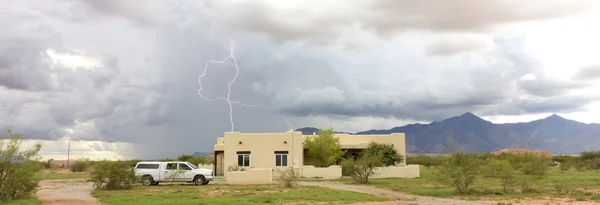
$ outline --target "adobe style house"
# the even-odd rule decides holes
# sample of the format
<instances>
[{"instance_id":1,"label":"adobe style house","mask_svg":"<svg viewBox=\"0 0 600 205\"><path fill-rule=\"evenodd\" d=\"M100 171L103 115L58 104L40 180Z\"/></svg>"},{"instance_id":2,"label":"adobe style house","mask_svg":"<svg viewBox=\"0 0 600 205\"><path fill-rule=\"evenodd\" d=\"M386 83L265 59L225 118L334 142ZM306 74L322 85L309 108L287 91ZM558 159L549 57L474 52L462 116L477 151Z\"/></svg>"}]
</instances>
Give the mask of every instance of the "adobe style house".
<instances>
[{"instance_id":1,"label":"adobe style house","mask_svg":"<svg viewBox=\"0 0 600 205\"><path fill-rule=\"evenodd\" d=\"M321 168L310 165L304 143L307 138L313 137L313 135L303 135L297 130L284 133L253 133L225 132L224 137L216 139L218 143L214 145L214 163L212 167L216 176L225 176L227 183L252 184L269 183L267 178L271 178L279 170L291 167L302 177L334 178L341 178L341 167L336 165ZM333 136L339 138L342 150L346 151L345 157L355 156L371 142L390 144L394 146L399 154L406 156L404 132L385 135L359 135L337 134ZM419 165L406 166L405 161L394 166L380 168L376 177L400 177L411 178L419 176ZM247 171L229 171L229 167L243 167Z\"/></svg>"},{"instance_id":2,"label":"adobe style house","mask_svg":"<svg viewBox=\"0 0 600 205\"><path fill-rule=\"evenodd\" d=\"M552 152L548 151L533 150L529 150L522 148L511 148L507 149L503 149L499 151L493 152L491 153L495 155L499 155L502 153L521 154L522 155L528 153L538 156L551 157L552 157Z\"/></svg>"}]
</instances>

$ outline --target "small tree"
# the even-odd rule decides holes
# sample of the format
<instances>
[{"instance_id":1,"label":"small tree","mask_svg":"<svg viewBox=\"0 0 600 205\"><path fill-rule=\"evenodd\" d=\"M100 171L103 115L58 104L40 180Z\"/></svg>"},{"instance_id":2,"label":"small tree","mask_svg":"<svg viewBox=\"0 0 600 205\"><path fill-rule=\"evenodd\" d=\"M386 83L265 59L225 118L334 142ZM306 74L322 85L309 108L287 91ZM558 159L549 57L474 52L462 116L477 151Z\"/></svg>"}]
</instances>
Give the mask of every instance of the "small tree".
<instances>
[{"instance_id":1,"label":"small tree","mask_svg":"<svg viewBox=\"0 0 600 205\"><path fill-rule=\"evenodd\" d=\"M39 171L43 166L35 160L39 160L37 156L42 147L41 143L34 144L34 147L21 151L20 146L23 140L21 133L13 133L11 127L6 127L6 136L0 136L0 202L11 200L16 198L30 196L38 186L38 181L35 177L35 173Z\"/></svg>"},{"instance_id":2,"label":"small tree","mask_svg":"<svg viewBox=\"0 0 600 205\"><path fill-rule=\"evenodd\" d=\"M380 154L383 156L383 160L384 166L393 166L399 163L403 162L403 156L400 155L395 148L393 144L381 144L376 142L373 142L369 143L368 147L361 152L366 153L373 155L377 155Z\"/></svg>"},{"instance_id":3,"label":"small tree","mask_svg":"<svg viewBox=\"0 0 600 205\"><path fill-rule=\"evenodd\" d=\"M515 185L517 183L518 175L519 174L508 161L504 160L500 160L502 161L495 161L493 167L497 172L496 176L494 176L501 180L500 181L501 185L503 188L503 192L507 192L507 187Z\"/></svg>"},{"instance_id":4,"label":"small tree","mask_svg":"<svg viewBox=\"0 0 600 205\"><path fill-rule=\"evenodd\" d=\"M197 165L202 164L207 164L207 161L205 157L203 156L197 156L199 157L194 157L187 160L186 161L191 163L197 166Z\"/></svg>"},{"instance_id":5,"label":"small tree","mask_svg":"<svg viewBox=\"0 0 600 205\"><path fill-rule=\"evenodd\" d=\"M435 177L437 181L443 184L453 187L458 194L467 194L470 190L470 186L474 183L479 172L480 164L480 160L476 156L468 154L457 152L459 153L454 153L449 157L446 158L440 165L436 167L436 173Z\"/></svg>"},{"instance_id":6,"label":"small tree","mask_svg":"<svg viewBox=\"0 0 600 205\"><path fill-rule=\"evenodd\" d=\"M369 177L376 175L376 168L384 166L384 158L382 154L378 153L374 154L370 152L362 152L358 159L354 159L352 158L348 159L344 159L341 164L343 169L347 173L349 173L355 183L359 183L364 184L368 183Z\"/></svg>"},{"instance_id":7,"label":"small tree","mask_svg":"<svg viewBox=\"0 0 600 205\"><path fill-rule=\"evenodd\" d=\"M314 137L308 137L305 143L308 151L307 155L313 159L314 165L316 167L327 167L335 163L345 152L341 150L341 145L338 138L333 137L334 132L332 128L327 130L320 130L318 136Z\"/></svg>"},{"instance_id":8,"label":"small tree","mask_svg":"<svg viewBox=\"0 0 600 205\"><path fill-rule=\"evenodd\" d=\"M283 170L276 169L279 171L279 176L277 177L277 181L285 187L289 188L294 186L295 185L298 178L296 173L294 169L291 166L290 168Z\"/></svg>"},{"instance_id":9,"label":"small tree","mask_svg":"<svg viewBox=\"0 0 600 205\"><path fill-rule=\"evenodd\" d=\"M191 155L182 155L178 157L178 161L187 161L195 157Z\"/></svg>"},{"instance_id":10,"label":"small tree","mask_svg":"<svg viewBox=\"0 0 600 205\"><path fill-rule=\"evenodd\" d=\"M105 161L100 161L94 164L94 168L89 181L94 183L94 188L104 188L110 190L131 189L135 183L140 181L138 177L136 177L134 172L132 168L126 163L121 161Z\"/></svg>"},{"instance_id":11,"label":"small tree","mask_svg":"<svg viewBox=\"0 0 600 205\"><path fill-rule=\"evenodd\" d=\"M88 162L83 160L79 160L75 162L71 166L71 171L74 172L84 172L88 170L89 166L90 166Z\"/></svg>"}]
</instances>

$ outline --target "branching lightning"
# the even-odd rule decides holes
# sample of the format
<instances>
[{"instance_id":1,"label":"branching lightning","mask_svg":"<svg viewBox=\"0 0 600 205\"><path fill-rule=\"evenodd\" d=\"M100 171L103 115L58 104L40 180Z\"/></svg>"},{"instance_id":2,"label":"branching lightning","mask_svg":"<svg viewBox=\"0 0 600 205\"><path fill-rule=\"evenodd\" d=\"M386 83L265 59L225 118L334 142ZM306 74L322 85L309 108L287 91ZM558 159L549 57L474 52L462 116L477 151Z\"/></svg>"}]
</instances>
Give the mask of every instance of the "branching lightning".
<instances>
[{"instance_id":1,"label":"branching lightning","mask_svg":"<svg viewBox=\"0 0 600 205\"><path fill-rule=\"evenodd\" d=\"M284 119L289 127L292 132L293 130L292 125L290 123L285 116Z\"/></svg>"},{"instance_id":2,"label":"branching lightning","mask_svg":"<svg viewBox=\"0 0 600 205\"><path fill-rule=\"evenodd\" d=\"M207 61L203 72L199 77L199 87L198 92L199 96L203 98L208 101L214 101L223 100L227 102L229 106L229 112L231 127L231 132L235 131L234 130L233 113L233 109L232 104L237 104L246 107L258 107L258 105L254 105L242 103L237 101L231 101L231 94L232 90L231 87L237 78L239 73L239 67L236 59L234 56L234 41L230 38L230 54L224 59L220 61L210 60ZM202 77L205 76L209 66L209 64L225 64L228 60L232 60L236 68L235 77L229 82L228 86L228 90L227 97L209 98L201 94L202 86Z\"/></svg>"}]
</instances>

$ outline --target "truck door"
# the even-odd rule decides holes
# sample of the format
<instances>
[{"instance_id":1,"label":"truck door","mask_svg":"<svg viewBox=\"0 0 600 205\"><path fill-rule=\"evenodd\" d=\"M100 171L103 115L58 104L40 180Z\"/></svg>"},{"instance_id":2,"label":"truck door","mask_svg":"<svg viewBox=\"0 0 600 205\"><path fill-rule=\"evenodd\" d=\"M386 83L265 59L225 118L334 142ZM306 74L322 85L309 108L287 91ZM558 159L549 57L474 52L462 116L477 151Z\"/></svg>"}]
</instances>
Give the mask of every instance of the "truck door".
<instances>
[{"instance_id":1,"label":"truck door","mask_svg":"<svg viewBox=\"0 0 600 205\"><path fill-rule=\"evenodd\" d=\"M195 175L192 168L187 165L188 164L183 163L179 163L179 171L182 172L181 178L178 180L183 181L192 181Z\"/></svg>"},{"instance_id":2,"label":"truck door","mask_svg":"<svg viewBox=\"0 0 600 205\"><path fill-rule=\"evenodd\" d=\"M177 163L167 163L162 176L163 181L177 181L178 177Z\"/></svg>"}]
</instances>

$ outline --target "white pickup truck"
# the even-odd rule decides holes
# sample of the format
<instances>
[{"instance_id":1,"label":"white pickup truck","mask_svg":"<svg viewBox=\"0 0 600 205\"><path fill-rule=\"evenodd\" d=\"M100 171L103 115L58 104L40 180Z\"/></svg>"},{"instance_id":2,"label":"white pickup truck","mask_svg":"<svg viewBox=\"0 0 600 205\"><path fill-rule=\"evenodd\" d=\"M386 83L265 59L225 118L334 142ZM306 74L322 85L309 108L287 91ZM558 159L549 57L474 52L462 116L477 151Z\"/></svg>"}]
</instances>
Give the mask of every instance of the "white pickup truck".
<instances>
[{"instance_id":1,"label":"white pickup truck","mask_svg":"<svg viewBox=\"0 0 600 205\"><path fill-rule=\"evenodd\" d=\"M188 162L182 162L177 161L173 162L138 162L134 169L136 176L141 177L141 183L146 186L153 185L157 185L161 182L185 182L192 183L196 185L206 185L214 178L213 171L209 169L199 168Z\"/></svg>"}]
</instances>

